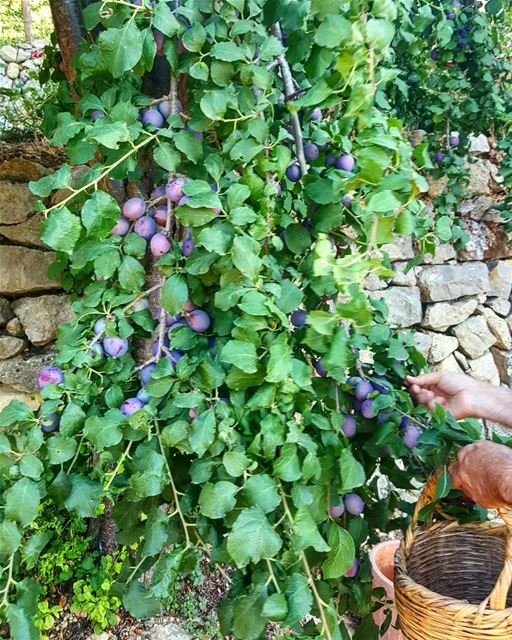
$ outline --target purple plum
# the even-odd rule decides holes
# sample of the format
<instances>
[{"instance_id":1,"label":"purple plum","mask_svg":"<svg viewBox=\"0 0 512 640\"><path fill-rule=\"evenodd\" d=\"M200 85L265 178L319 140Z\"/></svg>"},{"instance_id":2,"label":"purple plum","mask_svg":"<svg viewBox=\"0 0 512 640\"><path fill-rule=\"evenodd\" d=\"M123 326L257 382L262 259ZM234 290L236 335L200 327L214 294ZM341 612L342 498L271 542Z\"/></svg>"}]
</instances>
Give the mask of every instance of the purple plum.
<instances>
[{"instance_id":1,"label":"purple plum","mask_svg":"<svg viewBox=\"0 0 512 640\"><path fill-rule=\"evenodd\" d=\"M402 417L399 427L402 430L404 430L409 426L410 422L410 418L407 416L403 416L405 417Z\"/></svg>"},{"instance_id":2,"label":"purple plum","mask_svg":"<svg viewBox=\"0 0 512 640\"><path fill-rule=\"evenodd\" d=\"M57 413L53 413L44 417L41 422L40 429L45 433L50 433L54 432L58 430L60 425L60 417Z\"/></svg>"},{"instance_id":3,"label":"purple plum","mask_svg":"<svg viewBox=\"0 0 512 640\"><path fill-rule=\"evenodd\" d=\"M196 131L190 127L186 127L185 130L186 131L193 134L193 136L197 139L195 140L202 141L203 139L203 134L200 132Z\"/></svg>"},{"instance_id":4,"label":"purple plum","mask_svg":"<svg viewBox=\"0 0 512 640\"><path fill-rule=\"evenodd\" d=\"M106 354L111 357L118 358L124 356L128 352L129 344L128 340L118 337L106 337L103 341L103 348Z\"/></svg>"},{"instance_id":5,"label":"purple plum","mask_svg":"<svg viewBox=\"0 0 512 640\"><path fill-rule=\"evenodd\" d=\"M204 310L200 309L196 309L188 314L186 321L188 325L194 332L201 333L207 331L211 324L211 321L209 316Z\"/></svg>"},{"instance_id":6,"label":"purple plum","mask_svg":"<svg viewBox=\"0 0 512 640\"><path fill-rule=\"evenodd\" d=\"M378 415L377 416L377 421L379 424L383 424L387 422L391 416L391 413L383 411L379 411Z\"/></svg>"},{"instance_id":7,"label":"purple plum","mask_svg":"<svg viewBox=\"0 0 512 640\"><path fill-rule=\"evenodd\" d=\"M136 221L134 226L134 230L136 234L147 240L151 239L155 235L156 231L156 223L154 219L148 216L143 216Z\"/></svg>"},{"instance_id":8,"label":"purple plum","mask_svg":"<svg viewBox=\"0 0 512 640\"><path fill-rule=\"evenodd\" d=\"M446 19L452 21L456 19L456 15L455 12L450 11L445 14Z\"/></svg>"},{"instance_id":9,"label":"purple plum","mask_svg":"<svg viewBox=\"0 0 512 640\"><path fill-rule=\"evenodd\" d=\"M460 138L458 134L454 134L449 137L449 145L452 147L456 147L460 145Z\"/></svg>"},{"instance_id":10,"label":"purple plum","mask_svg":"<svg viewBox=\"0 0 512 640\"><path fill-rule=\"evenodd\" d=\"M166 195L172 203L178 203L183 196L183 188L187 182L187 180L183 178L177 178L170 181L166 186Z\"/></svg>"},{"instance_id":11,"label":"purple plum","mask_svg":"<svg viewBox=\"0 0 512 640\"><path fill-rule=\"evenodd\" d=\"M138 397L134 397L126 400L122 403L120 407L120 411L126 416L130 416L143 408L143 403Z\"/></svg>"},{"instance_id":12,"label":"purple plum","mask_svg":"<svg viewBox=\"0 0 512 640\"><path fill-rule=\"evenodd\" d=\"M98 109L96 109L91 113L90 118L93 122L97 121L97 120L105 115L103 111Z\"/></svg>"},{"instance_id":13,"label":"purple plum","mask_svg":"<svg viewBox=\"0 0 512 640\"><path fill-rule=\"evenodd\" d=\"M377 415L373 406L373 400L369 399L367 399L362 402L361 409L361 413L365 418L370 419L374 418Z\"/></svg>"},{"instance_id":14,"label":"purple plum","mask_svg":"<svg viewBox=\"0 0 512 640\"><path fill-rule=\"evenodd\" d=\"M363 513L365 507L364 502L360 496L354 493L347 493L344 498L344 504L347 512L353 515L359 515Z\"/></svg>"},{"instance_id":15,"label":"purple plum","mask_svg":"<svg viewBox=\"0 0 512 640\"><path fill-rule=\"evenodd\" d=\"M439 163L443 162L445 155L444 157L444 153L440 152L440 151L436 153L434 157L435 162L439 164Z\"/></svg>"},{"instance_id":16,"label":"purple plum","mask_svg":"<svg viewBox=\"0 0 512 640\"><path fill-rule=\"evenodd\" d=\"M410 425L405 428L403 434L403 438L405 446L409 449L415 449L418 445L418 440L422 432L420 428L414 425Z\"/></svg>"},{"instance_id":17,"label":"purple plum","mask_svg":"<svg viewBox=\"0 0 512 640\"><path fill-rule=\"evenodd\" d=\"M166 254L170 251L171 245L169 240L165 234L161 233L157 233L151 238L150 245L150 249L151 253L155 256L162 256Z\"/></svg>"},{"instance_id":18,"label":"purple plum","mask_svg":"<svg viewBox=\"0 0 512 640\"><path fill-rule=\"evenodd\" d=\"M290 319L293 326L298 328L304 326L307 322L307 312L302 309L298 309L293 312Z\"/></svg>"},{"instance_id":19,"label":"purple plum","mask_svg":"<svg viewBox=\"0 0 512 640\"><path fill-rule=\"evenodd\" d=\"M188 312L190 312L196 309L197 308L196 306L190 298L189 300L185 301L185 302L182 307L183 311Z\"/></svg>"},{"instance_id":20,"label":"purple plum","mask_svg":"<svg viewBox=\"0 0 512 640\"><path fill-rule=\"evenodd\" d=\"M181 197L177 204L179 205L177 206L182 206L186 204L190 199L190 196L184 195L185 196Z\"/></svg>"},{"instance_id":21,"label":"purple plum","mask_svg":"<svg viewBox=\"0 0 512 640\"><path fill-rule=\"evenodd\" d=\"M168 118L171 115L172 111L172 105L170 100L166 100L159 103L158 104L158 109L161 114L164 118Z\"/></svg>"},{"instance_id":22,"label":"purple plum","mask_svg":"<svg viewBox=\"0 0 512 640\"><path fill-rule=\"evenodd\" d=\"M335 505L331 505L329 508L329 514L331 517L336 519L341 517L345 512L345 507L342 499L341 498L339 503Z\"/></svg>"},{"instance_id":23,"label":"purple plum","mask_svg":"<svg viewBox=\"0 0 512 640\"><path fill-rule=\"evenodd\" d=\"M165 197L166 196L165 189L165 185L161 185L154 188L150 196L151 200L157 200Z\"/></svg>"},{"instance_id":24,"label":"purple plum","mask_svg":"<svg viewBox=\"0 0 512 640\"><path fill-rule=\"evenodd\" d=\"M345 154L338 157L335 164L336 168L348 172L352 172L355 166L355 157L350 154Z\"/></svg>"},{"instance_id":25,"label":"purple plum","mask_svg":"<svg viewBox=\"0 0 512 640\"><path fill-rule=\"evenodd\" d=\"M156 208L153 216L157 224L165 228L167 221L168 215L168 211L167 206L163 205Z\"/></svg>"},{"instance_id":26,"label":"purple plum","mask_svg":"<svg viewBox=\"0 0 512 640\"><path fill-rule=\"evenodd\" d=\"M317 160L319 156L319 149L317 145L313 143L308 143L303 147L305 159L309 162L313 162Z\"/></svg>"},{"instance_id":27,"label":"purple plum","mask_svg":"<svg viewBox=\"0 0 512 640\"><path fill-rule=\"evenodd\" d=\"M87 351L87 355L89 355L93 361L93 363L98 363L102 361L104 357L104 351L102 347L98 342L90 347Z\"/></svg>"},{"instance_id":28,"label":"purple plum","mask_svg":"<svg viewBox=\"0 0 512 640\"><path fill-rule=\"evenodd\" d=\"M134 197L126 201L123 206L123 212L124 216L130 220L135 220L143 216L146 210L146 204L142 198Z\"/></svg>"},{"instance_id":29,"label":"purple plum","mask_svg":"<svg viewBox=\"0 0 512 640\"><path fill-rule=\"evenodd\" d=\"M188 236L183 240L181 249L183 256L188 257L191 255L195 247L195 244L191 236Z\"/></svg>"},{"instance_id":30,"label":"purple plum","mask_svg":"<svg viewBox=\"0 0 512 640\"><path fill-rule=\"evenodd\" d=\"M350 208L352 203L352 198L348 195L344 195L341 201L344 207L349 208Z\"/></svg>"},{"instance_id":31,"label":"purple plum","mask_svg":"<svg viewBox=\"0 0 512 640\"><path fill-rule=\"evenodd\" d=\"M93 328L93 332L95 335L99 335L105 331L106 326L107 322L107 318L103 316L98 319L94 324Z\"/></svg>"},{"instance_id":32,"label":"purple plum","mask_svg":"<svg viewBox=\"0 0 512 640\"><path fill-rule=\"evenodd\" d=\"M199 416L199 412L197 408L191 408L189 411L189 416L191 420L195 420Z\"/></svg>"},{"instance_id":33,"label":"purple plum","mask_svg":"<svg viewBox=\"0 0 512 640\"><path fill-rule=\"evenodd\" d=\"M431 59L435 61L439 59L441 54L440 55L440 51L437 49L432 49L430 55Z\"/></svg>"},{"instance_id":34,"label":"purple plum","mask_svg":"<svg viewBox=\"0 0 512 640\"><path fill-rule=\"evenodd\" d=\"M328 154L325 158L325 166L327 167L331 167L336 165L336 158L334 155L330 154Z\"/></svg>"},{"instance_id":35,"label":"purple plum","mask_svg":"<svg viewBox=\"0 0 512 640\"><path fill-rule=\"evenodd\" d=\"M295 182L299 181L301 179L302 175L300 167L298 164L294 163L294 164L289 165L287 169L286 170L286 176L290 181Z\"/></svg>"},{"instance_id":36,"label":"purple plum","mask_svg":"<svg viewBox=\"0 0 512 640\"><path fill-rule=\"evenodd\" d=\"M152 363L151 363L142 368L139 372L139 378L143 386L148 385L151 379L151 375L152 371L154 371L156 367L156 364Z\"/></svg>"},{"instance_id":37,"label":"purple plum","mask_svg":"<svg viewBox=\"0 0 512 640\"><path fill-rule=\"evenodd\" d=\"M148 391L144 388L142 388L137 392L136 397L140 402L144 405L149 403L152 397Z\"/></svg>"},{"instance_id":38,"label":"purple plum","mask_svg":"<svg viewBox=\"0 0 512 640\"><path fill-rule=\"evenodd\" d=\"M356 432L357 426L356 420L354 416L350 415L346 415L344 422L341 427L341 430L346 437L350 438L354 436Z\"/></svg>"},{"instance_id":39,"label":"purple plum","mask_svg":"<svg viewBox=\"0 0 512 640\"><path fill-rule=\"evenodd\" d=\"M142 121L144 125L150 125L156 128L162 128L165 122L163 116L158 109L154 108L150 108L143 112Z\"/></svg>"},{"instance_id":40,"label":"purple plum","mask_svg":"<svg viewBox=\"0 0 512 640\"><path fill-rule=\"evenodd\" d=\"M114 227L113 227L111 231L111 235L124 236L129 232L131 223L125 216L121 216Z\"/></svg>"},{"instance_id":41,"label":"purple plum","mask_svg":"<svg viewBox=\"0 0 512 640\"><path fill-rule=\"evenodd\" d=\"M357 558L355 558L353 563L351 567L345 572L345 577L350 578L354 578L358 575L359 571L359 562Z\"/></svg>"},{"instance_id":42,"label":"purple plum","mask_svg":"<svg viewBox=\"0 0 512 640\"><path fill-rule=\"evenodd\" d=\"M61 384L64 379L64 375L63 371L60 367L53 365L41 367L37 377L37 382L39 389L43 389L46 385L51 384Z\"/></svg>"},{"instance_id":43,"label":"purple plum","mask_svg":"<svg viewBox=\"0 0 512 640\"><path fill-rule=\"evenodd\" d=\"M326 370L324 368L321 363L320 359L315 362L314 367L317 373L320 377L326 377L328 374Z\"/></svg>"},{"instance_id":44,"label":"purple plum","mask_svg":"<svg viewBox=\"0 0 512 640\"><path fill-rule=\"evenodd\" d=\"M171 363L173 367L173 369L176 369L176 365L178 361L182 358L184 354L182 351L178 350L171 350L167 356L166 357Z\"/></svg>"},{"instance_id":45,"label":"purple plum","mask_svg":"<svg viewBox=\"0 0 512 640\"><path fill-rule=\"evenodd\" d=\"M357 384L355 388L355 397L359 400L365 400L368 396L368 395L374 391L374 389L372 385L369 381L365 380L360 380Z\"/></svg>"},{"instance_id":46,"label":"purple plum","mask_svg":"<svg viewBox=\"0 0 512 640\"><path fill-rule=\"evenodd\" d=\"M322 117L322 112L321 108L317 107L312 112L310 116L310 120L312 121L316 121L321 119Z\"/></svg>"}]
</instances>

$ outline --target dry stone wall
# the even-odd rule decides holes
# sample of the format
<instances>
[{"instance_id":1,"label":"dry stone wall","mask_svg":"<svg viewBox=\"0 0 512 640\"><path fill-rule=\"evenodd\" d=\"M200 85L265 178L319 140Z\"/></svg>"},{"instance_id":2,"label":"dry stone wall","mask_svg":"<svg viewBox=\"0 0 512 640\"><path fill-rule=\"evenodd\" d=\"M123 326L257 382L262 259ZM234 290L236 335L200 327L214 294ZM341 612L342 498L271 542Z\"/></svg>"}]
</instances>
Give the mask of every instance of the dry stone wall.
<instances>
[{"instance_id":1,"label":"dry stone wall","mask_svg":"<svg viewBox=\"0 0 512 640\"><path fill-rule=\"evenodd\" d=\"M38 87L39 85L31 72L37 72L43 63L43 50L48 44L48 40L39 40L29 44L25 43L14 45L5 45L0 48L0 88L9 89L20 89L26 86Z\"/></svg>"}]
</instances>

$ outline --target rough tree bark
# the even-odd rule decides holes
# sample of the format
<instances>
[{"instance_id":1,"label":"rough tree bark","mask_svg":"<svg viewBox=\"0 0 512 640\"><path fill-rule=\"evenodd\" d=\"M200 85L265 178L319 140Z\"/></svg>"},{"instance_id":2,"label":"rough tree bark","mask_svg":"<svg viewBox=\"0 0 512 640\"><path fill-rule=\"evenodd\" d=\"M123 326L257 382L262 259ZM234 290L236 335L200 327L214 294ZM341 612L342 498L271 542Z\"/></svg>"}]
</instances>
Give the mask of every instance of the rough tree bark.
<instances>
[{"instance_id":1,"label":"rough tree bark","mask_svg":"<svg viewBox=\"0 0 512 640\"><path fill-rule=\"evenodd\" d=\"M24 28L25 36L27 43L32 44L33 39L32 34L32 19L30 5L30 0L21 0L22 11L23 15L23 24Z\"/></svg>"}]
</instances>

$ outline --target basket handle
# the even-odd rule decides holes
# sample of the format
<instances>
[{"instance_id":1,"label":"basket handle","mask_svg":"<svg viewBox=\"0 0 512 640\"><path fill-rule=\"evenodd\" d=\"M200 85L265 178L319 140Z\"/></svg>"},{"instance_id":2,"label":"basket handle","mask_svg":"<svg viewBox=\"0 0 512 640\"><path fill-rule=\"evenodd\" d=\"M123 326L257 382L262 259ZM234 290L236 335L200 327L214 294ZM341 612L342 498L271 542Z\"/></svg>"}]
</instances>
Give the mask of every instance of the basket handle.
<instances>
[{"instance_id":1,"label":"basket handle","mask_svg":"<svg viewBox=\"0 0 512 640\"><path fill-rule=\"evenodd\" d=\"M502 610L506 608L506 603L509 591L512 587L512 507L510 508L499 508L498 512L506 527L505 558L504 565L497 582L489 597L481 605L484 610L488 603L492 610ZM405 552L409 552L414 541L414 531L418 525L419 515L422 509L434 500L438 481L444 469L440 468L430 475L424 488L419 497L415 507L411 522L405 534Z\"/></svg>"}]
</instances>

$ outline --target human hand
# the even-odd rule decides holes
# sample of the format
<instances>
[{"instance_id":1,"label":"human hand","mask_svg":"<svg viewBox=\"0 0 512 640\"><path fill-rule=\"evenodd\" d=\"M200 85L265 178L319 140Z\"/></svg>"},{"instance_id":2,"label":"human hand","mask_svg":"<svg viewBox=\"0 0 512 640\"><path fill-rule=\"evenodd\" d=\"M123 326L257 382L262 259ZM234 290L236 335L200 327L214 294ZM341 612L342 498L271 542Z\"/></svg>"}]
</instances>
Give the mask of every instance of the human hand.
<instances>
[{"instance_id":1,"label":"human hand","mask_svg":"<svg viewBox=\"0 0 512 640\"><path fill-rule=\"evenodd\" d=\"M478 402L485 390L486 384L460 373L434 372L414 377L409 375L405 381L410 389L410 393L418 403L425 405L432 411L437 403L451 413L457 420L469 417L479 417Z\"/></svg>"},{"instance_id":2,"label":"human hand","mask_svg":"<svg viewBox=\"0 0 512 640\"><path fill-rule=\"evenodd\" d=\"M459 489L469 498L485 508L493 509L512 506L512 448L489 441L481 441L461 448L457 455L457 461L451 469L452 484L454 488Z\"/></svg>"}]
</instances>

